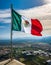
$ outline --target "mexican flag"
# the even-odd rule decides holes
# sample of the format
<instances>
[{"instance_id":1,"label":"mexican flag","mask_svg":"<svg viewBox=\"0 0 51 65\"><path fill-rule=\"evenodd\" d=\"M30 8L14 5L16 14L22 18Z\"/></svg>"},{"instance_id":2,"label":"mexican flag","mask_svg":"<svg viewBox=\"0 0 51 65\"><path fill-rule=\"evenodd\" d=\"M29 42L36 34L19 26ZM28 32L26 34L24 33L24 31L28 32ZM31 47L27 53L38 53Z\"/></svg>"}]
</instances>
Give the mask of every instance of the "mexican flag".
<instances>
[{"instance_id":1,"label":"mexican flag","mask_svg":"<svg viewBox=\"0 0 51 65\"><path fill-rule=\"evenodd\" d=\"M37 19L29 19L24 16L21 15L14 10L12 8L12 30L19 31L20 31L34 35L41 36L43 35L41 33L43 29L41 24L39 20Z\"/></svg>"}]
</instances>

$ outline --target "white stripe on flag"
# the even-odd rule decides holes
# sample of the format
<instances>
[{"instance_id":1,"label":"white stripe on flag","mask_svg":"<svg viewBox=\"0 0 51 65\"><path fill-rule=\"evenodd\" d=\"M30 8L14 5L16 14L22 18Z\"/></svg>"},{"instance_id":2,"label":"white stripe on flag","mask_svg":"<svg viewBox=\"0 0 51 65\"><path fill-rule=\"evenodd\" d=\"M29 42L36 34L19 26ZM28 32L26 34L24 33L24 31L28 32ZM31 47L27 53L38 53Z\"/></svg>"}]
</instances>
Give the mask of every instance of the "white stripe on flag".
<instances>
[{"instance_id":1,"label":"white stripe on flag","mask_svg":"<svg viewBox=\"0 0 51 65\"><path fill-rule=\"evenodd\" d=\"M22 31L27 33L31 33L31 20L23 16L20 18L22 19L21 30ZM25 21L28 21L29 23L29 25L25 26Z\"/></svg>"}]
</instances>

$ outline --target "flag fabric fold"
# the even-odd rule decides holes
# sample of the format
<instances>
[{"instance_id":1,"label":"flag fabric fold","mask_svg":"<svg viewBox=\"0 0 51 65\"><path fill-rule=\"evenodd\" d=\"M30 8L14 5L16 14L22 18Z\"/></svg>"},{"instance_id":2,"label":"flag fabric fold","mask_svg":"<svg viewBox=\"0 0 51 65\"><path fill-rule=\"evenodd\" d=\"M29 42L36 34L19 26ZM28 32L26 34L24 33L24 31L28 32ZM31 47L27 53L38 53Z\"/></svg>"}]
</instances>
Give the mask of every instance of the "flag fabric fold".
<instances>
[{"instance_id":1,"label":"flag fabric fold","mask_svg":"<svg viewBox=\"0 0 51 65\"><path fill-rule=\"evenodd\" d=\"M24 16L21 15L14 10L12 8L12 30L18 31L22 31L26 33L29 33L33 35L42 36L41 31L42 33L43 28L42 25L38 19L29 19Z\"/></svg>"}]
</instances>

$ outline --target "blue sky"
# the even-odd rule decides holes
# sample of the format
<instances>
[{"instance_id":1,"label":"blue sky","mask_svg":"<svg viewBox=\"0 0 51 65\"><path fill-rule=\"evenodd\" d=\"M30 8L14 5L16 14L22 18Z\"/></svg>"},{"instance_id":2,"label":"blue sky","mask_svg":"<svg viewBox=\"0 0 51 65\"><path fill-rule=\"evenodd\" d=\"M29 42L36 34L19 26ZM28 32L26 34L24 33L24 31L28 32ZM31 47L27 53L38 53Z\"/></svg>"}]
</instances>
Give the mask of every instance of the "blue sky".
<instances>
[{"instance_id":1,"label":"blue sky","mask_svg":"<svg viewBox=\"0 0 51 65\"><path fill-rule=\"evenodd\" d=\"M0 0L0 6L1 4L0 9L6 9L10 8L10 5L13 4L14 8L19 9L26 9L34 7L39 6L44 4L45 3L41 1L43 0Z\"/></svg>"},{"instance_id":2,"label":"blue sky","mask_svg":"<svg viewBox=\"0 0 51 65\"><path fill-rule=\"evenodd\" d=\"M47 10L47 8L48 6L51 6L50 3L51 3L51 0L0 0L0 41L1 39L9 39L10 38L10 29L11 29L10 23L11 24L11 13L10 12L11 9L10 9L11 6L10 5L13 4L13 7L17 11L23 15L24 15L31 18L32 17L33 18L34 16L36 17L39 18L43 16L45 21L45 19L48 19L48 21L50 22L49 20L50 20L50 17L51 15L50 14L51 14L50 10L51 11L51 8L49 7L49 10ZM13 33L13 37L16 38L20 37L20 38L23 38L23 37L32 37L31 35L24 33L21 32L20 34L18 31L17 33ZM51 34L51 31L49 30L49 32L43 32L46 35L49 33L49 36L51 36L50 34ZM49 26L48 29L51 29L51 27L49 25L51 25L51 23L47 23L50 24L48 25ZM46 14L46 12L48 14L48 18ZM42 20L43 18L41 18ZM42 7L42 10L41 7ZM46 11L45 8L46 8ZM33 11L33 14L32 14ZM31 16L30 13L31 13ZM36 13L38 13L36 14ZM22 37L22 36L24 36ZM37 12L38 11L38 12ZM40 12L39 11L40 11ZM39 15L40 15L40 16ZM46 28L46 27L45 27Z\"/></svg>"}]
</instances>

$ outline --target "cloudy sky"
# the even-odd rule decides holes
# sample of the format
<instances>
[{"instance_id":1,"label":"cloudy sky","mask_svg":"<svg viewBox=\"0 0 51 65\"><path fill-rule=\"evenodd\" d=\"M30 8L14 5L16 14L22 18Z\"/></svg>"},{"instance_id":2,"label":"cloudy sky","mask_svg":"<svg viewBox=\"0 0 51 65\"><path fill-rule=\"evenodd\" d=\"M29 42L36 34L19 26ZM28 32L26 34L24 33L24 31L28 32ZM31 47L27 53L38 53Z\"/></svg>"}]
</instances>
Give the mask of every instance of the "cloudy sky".
<instances>
[{"instance_id":1,"label":"cloudy sky","mask_svg":"<svg viewBox=\"0 0 51 65\"><path fill-rule=\"evenodd\" d=\"M10 9L11 6L9 5L13 4L13 8L22 15L28 18L34 18L35 20L35 18L39 19L42 24L43 28L42 35L45 36L51 36L51 0L0 0L0 39L7 39L8 38L9 39L10 37L10 33L11 25L10 26L11 22L11 7ZM13 38L14 38L23 37L21 36L26 37L32 37L32 35L21 32L19 32L15 31L17 32L13 32Z\"/></svg>"}]
</instances>

